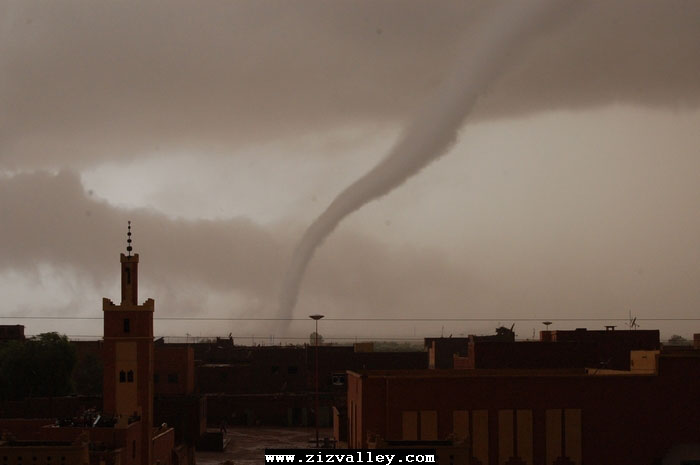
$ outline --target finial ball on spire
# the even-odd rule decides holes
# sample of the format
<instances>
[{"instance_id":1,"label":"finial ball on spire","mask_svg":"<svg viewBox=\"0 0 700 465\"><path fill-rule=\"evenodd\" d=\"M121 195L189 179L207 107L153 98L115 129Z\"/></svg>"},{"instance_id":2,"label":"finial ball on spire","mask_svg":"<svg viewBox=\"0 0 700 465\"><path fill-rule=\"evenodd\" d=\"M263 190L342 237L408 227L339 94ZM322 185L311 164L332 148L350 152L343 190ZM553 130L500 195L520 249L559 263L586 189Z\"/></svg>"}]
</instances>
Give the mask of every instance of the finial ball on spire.
<instances>
[{"instance_id":1,"label":"finial ball on spire","mask_svg":"<svg viewBox=\"0 0 700 465\"><path fill-rule=\"evenodd\" d=\"M127 244L128 244L126 249L128 253L128 256L131 256L131 252L133 249L131 245L132 241L131 236L132 235L131 230L131 221L128 221L128 228L127 237L128 235Z\"/></svg>"}]
</instances>

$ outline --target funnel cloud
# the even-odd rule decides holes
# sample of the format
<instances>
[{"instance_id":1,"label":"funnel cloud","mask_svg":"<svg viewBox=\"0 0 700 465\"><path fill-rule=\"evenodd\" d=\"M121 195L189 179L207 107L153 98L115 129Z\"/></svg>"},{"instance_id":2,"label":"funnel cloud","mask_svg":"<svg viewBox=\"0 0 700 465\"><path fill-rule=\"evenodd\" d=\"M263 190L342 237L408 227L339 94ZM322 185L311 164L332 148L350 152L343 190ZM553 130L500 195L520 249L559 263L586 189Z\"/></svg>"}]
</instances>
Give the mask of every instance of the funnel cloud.
<instances>
[{"instance_id":1,"label":"funnel cloud","mask_svg":"<svg viewBox=\"0 0 700 465\"><path fill-rule=\"evenodd\" d=\"M293 255L280 297L280 314L286 316L290 315L295 307L304 273L315 251L340 223L343 219L369 202L388 193L429 164L445 154L456 141L459 129L474 106L479 96L507 62L511 51L543 18L545 13L553 3L549 0L534 0L526 2L496 4L487 11L477 27L462 39L463 48L454 70L441 84L433 97L429 100L416 119L406 126L398 141L384 159L370 171L342 191L305 232Z\"/></svg>"}]
</instances>

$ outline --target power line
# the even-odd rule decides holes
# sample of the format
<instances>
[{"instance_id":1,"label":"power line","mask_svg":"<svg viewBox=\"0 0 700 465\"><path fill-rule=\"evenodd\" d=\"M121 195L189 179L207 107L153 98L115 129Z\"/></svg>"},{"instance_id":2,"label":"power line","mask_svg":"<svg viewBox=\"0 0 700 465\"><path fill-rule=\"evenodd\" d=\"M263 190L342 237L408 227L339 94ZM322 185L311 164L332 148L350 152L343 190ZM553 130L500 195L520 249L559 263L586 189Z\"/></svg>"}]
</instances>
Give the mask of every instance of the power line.
<instances>
[{"instance_id":1,"label":"power line","mask_svg":"<svg viewBox=\"0 0 700 465\"><path fill-rule=\"evenodd\" d=\"M535 318L510 318L506 317L490 318L369 318L338 318L326 317L323 321L362 322L394 322L398 321L409 322L492 322L497 321L520 322L540 322L544 321L561 322L614 322L629 322L629 318L549 318L545 317ZM309 318L278 318L218 317L154 317L153 320L170 321L309 321ZM35 320L103 320L103 317L57 316L0 316L0 319ZM636 321L700 321L700 318L643 318L637 317Z\"/></svg>"},{"instance_id":2,"label":"power line","mask_svg":"<svg viewBox=\"0 0 700 465\"><path fill-rule=\"evenodd\" d=\"M339 341L343 340L350 341L357 341L361 340L366 341L424 341L425 338L411 337L330 337L323 336L323 341ZM154 339L164 338L202 340L209 340L216 339L216 336L170 335L162 335L160 336L154 336ZM253 339L258 339L264 342L270 340L270 335L232 335L231 338L240 340ZM309 340L309 337L287 336L274 336L274 340ZM103 335L64 335L69 338L103 338ZM25 336L31 338L40 334L30 334Z\"/></svg>"}]
</instances>

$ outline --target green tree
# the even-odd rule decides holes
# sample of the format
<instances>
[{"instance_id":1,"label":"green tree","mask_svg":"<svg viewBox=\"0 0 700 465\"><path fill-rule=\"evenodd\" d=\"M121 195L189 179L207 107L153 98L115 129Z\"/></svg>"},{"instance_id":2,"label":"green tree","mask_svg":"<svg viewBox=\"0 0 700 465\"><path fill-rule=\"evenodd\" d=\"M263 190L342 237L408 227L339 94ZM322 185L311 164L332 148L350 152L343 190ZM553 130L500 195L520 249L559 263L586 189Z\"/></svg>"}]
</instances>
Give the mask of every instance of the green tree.
<instances>
[{"instance_id":1,"label":"green tree","mask_svg":"<svg viewBox=\"0 0 700 465\"><path fill-rule=\"evenodd\" d=\"M315 346L316 344L316 332L312 332L309 337L311 346ZM323 337L319 332L318 337L318 346L323 345Z\"/></svg>"},{"instance_id":2,"label":"green tree","mask_svg":"<svg viewBox=\"0 0 700 465\"><path fill-rule=\"evenodd\" d=\"M383 341L374 341L374 352L405 352L424 351L423 345L409 342Z\"/></svg>"},{"instance_id":3,"label":"green tree","mask_svg":"<svg viewBox=\"0 0 700 465\"><path fill-rule=\"evenodd\" d=\"M690 345L690 341L683 337L679 335L674 335L669 338L668 343L670 345Z\"/></svg>"},{"instance_id":4,"label":"green tree","mask_svg":"<svg viewBox=\"0 0 700 465\"><path fill-rule=\"evenodd\" d=\"M0 396L5 399L21 399L27 397L63 396L72 393L72 384L71 377L76 361L75 350L66 337L54 332L39 335L24 341L13 341L5 345L0 352Z\"/></svg>"},{"instance_id":5,"label":"green tree","mask_svg":"<svg viewBox=\"0 0 700 465\"><path fill-rule=\"evenodd\" d=\"M103 366L101 358L95 354L90 352L78 360L73 373L73 381L76 393L86 395L97 395L102 393Z\"/></svg>"}]
</instances>

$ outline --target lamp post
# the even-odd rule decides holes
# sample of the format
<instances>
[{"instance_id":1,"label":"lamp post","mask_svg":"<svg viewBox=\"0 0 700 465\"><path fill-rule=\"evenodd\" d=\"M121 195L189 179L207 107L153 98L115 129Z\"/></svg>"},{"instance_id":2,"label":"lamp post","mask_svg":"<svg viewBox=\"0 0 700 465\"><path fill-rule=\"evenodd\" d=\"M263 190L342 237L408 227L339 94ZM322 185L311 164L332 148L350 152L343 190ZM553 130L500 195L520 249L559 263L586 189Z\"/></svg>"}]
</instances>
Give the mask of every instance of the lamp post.
<instances>
[{"instance_id":1,"label":"lamp post","mask_svg":"<svg viewBox=\"0 0 700 465\"><path fill-rule=\"evenodd\" d=\"M316 448L320 447L319 446L319 383L318 360L318 321L325 315L316 314L308 316L315 321L315 390L315 430Z\"/></svg>"}]
</instances>

